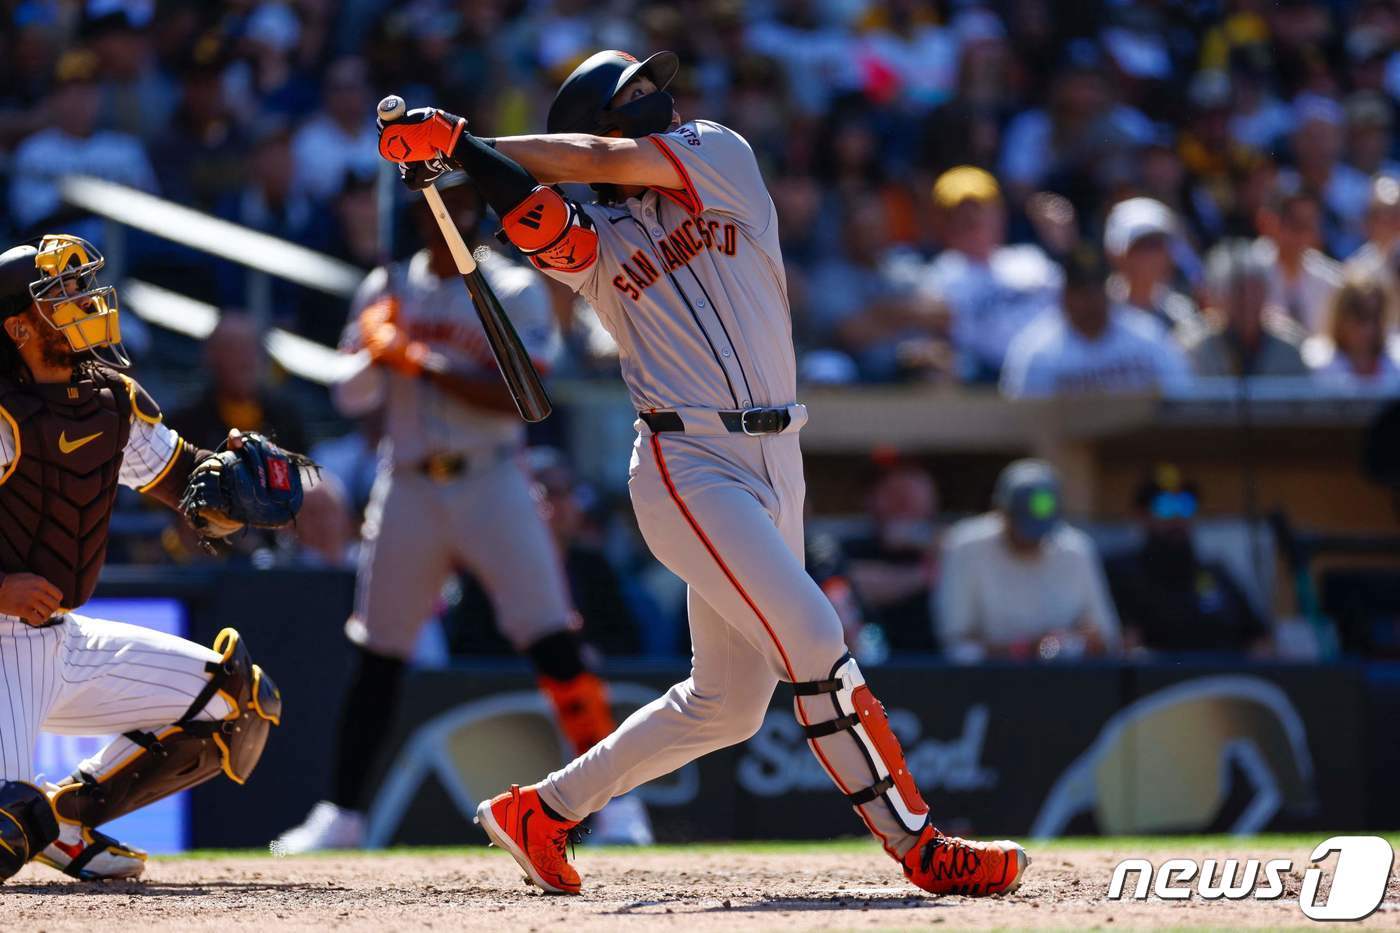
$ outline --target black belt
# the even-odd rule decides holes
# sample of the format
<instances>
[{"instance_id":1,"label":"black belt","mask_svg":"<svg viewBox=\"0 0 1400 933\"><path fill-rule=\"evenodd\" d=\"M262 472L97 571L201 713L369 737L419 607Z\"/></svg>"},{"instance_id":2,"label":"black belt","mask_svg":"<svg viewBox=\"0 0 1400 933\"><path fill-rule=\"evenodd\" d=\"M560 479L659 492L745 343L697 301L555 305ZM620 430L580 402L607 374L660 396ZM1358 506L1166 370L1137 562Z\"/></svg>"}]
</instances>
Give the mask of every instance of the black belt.
<instances>
[{"instance_id":1,"label":"black belt","mask_svg":"<svg viewBox=\"0 0 1400 933\"><path fill-rule=\"evenodd\" d=\"M412 465L415 471L429 478L440 482L455 479L467 471L470 465L469 459L462 453L435 453Z\"/></svg>"},{"instance_id":2,"label":"black belt","mask_svg":"<svg viewBox=\"0 0 1400 933\"><path fill-rule=\"evenodd\" d=\"M742 410L723 410L716 412L725 429L731 433L753 435L765 435L782 433L791 423L791 413L787 407L779 408L753 408ZM685 431L684 421L676 411L662 410L641 412L637 416L655 433Z\"/></svg>"}]
</instances>

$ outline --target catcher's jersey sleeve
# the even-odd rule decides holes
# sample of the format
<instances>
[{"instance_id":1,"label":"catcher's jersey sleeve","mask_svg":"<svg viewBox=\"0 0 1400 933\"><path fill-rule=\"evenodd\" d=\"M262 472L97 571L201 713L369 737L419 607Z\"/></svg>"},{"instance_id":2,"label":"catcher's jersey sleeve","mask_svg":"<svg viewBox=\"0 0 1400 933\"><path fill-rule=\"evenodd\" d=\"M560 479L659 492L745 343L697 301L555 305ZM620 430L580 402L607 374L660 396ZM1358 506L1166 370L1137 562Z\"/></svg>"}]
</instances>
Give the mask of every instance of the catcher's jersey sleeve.
<instances>
[{"instance_id":1,"label":"catcher's jersey sleeve","mask_svg":"<svg viewBox=\"0 0 1400 933\"><path fill-rule=\"evenodd\" d=\"M177 460L184 442L175 431L164 424L161 409L135 380L123 375L122 379L130 395L132 424L119 471L119 482L142 493L147 492L165 478Z\"/></svg>"},{"instance_id":2,"label":"catcher's jersey sleeve","mask_svg":"<svg viewBox=\"0 0 1400 933\"><path fill-rule=\"evenodd\" d=\"M775 219L775 211L752 149L743 137L722 125L707 120L694 120L666 133L647 137L676 168L685 186L679 191L660 191L663 195L696 216L706 211L732 216L752 235L761 236Z\"/></svg>"}]
</instances>

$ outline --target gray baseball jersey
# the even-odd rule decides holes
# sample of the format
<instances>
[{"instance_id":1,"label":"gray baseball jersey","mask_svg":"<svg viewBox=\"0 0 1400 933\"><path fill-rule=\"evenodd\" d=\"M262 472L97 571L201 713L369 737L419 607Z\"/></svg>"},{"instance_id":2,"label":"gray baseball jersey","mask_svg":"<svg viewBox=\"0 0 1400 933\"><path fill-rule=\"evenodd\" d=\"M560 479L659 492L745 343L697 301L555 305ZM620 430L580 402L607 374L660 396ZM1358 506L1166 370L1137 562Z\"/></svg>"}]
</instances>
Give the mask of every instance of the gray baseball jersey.
<instances>
[{"instance_id":1,"label":"gray baseball jersey","mask_svg":"<svg viewBox=\"0 0 1400 933\"><path fill-rule=\"evenodd\" d=\"M372 364L359 348L358 317L363 307L389 294L400 301L398 325L458 365L492 380L501 378L477 315L458 276L439 279L429 268L428 254L422 251L408 261L372 271L356 293L341 349L360 353L364 363L335 388L335 400L343 412L356 415L386 405L379 469L364 523L354 614L346 626L351 640L383 655L409 657L424 622L432 616L442 584L455 570L471 570L491 597L502 632L519 650L568 625L572 617L566 582L552 542L532 496L530 482L516 456L524 440L524 427L517 415L480 409L429 383ZM560 341L543 283L534 272L495 253L480 252L478 264L542 372L556 356ZM437 454L464 454L465 468L457 475L432 477L421 470L424 459Z\"/></svg>"},{"instance_id":2,"label":"gray baseball jersey","mask_svg":"<svg viewBox=\"0 0 1400 933\"><path fill-rule=\"evenodd\" d=\"M695 408L724 409L786 405L795 401L796 366L776 213L751 148L741 136L716 123L697 119L666 134L648 137L676 167L686 185L682 191L653 191L619 205L582 204L598 235L597 260L574 274L545 267L542 271L567 284L589 301L618 345L622 372L636 408Z\"/></svg>"},{"instance_id":3,"label":"gray baseball jersey","mask_svg":"<svg viewBox=\"0 0 1400 933\"><path fill-rule=\"evenodd\" d=\"M637 409L681 409L685 433L653 434L639 418L628 486L640 530L656 558L687 582L693 675L627 719L613 734L538 785L541 798L565 817L579 820L614 797L712 750L744 740L760 727L777 683L830 679L846 657L842 625L831 603L803 567L803 512L805 486L797 434L806 413L796 402L795 358L776 213L752 151L742 137L719 124L698 120L648 138L677 169L683 189L649 192L620 204L579 206L597 230L596 255L584 269L568 273L535 262L546 273L569 284L589 301L619 346L622 373ZM850 795L881 780L869 755L843 731L811 740L819 761L841 791ZM894 855L911 848L923 818L886 805L888 794L856 806L861 819ZM726 431L714 410L790 406L794 421L784 433L751 437ZM830 720L833 699L798 697L795 711L803 726Z\"/></svg>"},{"instance_id":4,"label":"gray baseball jersey","mask_svg":"<svg viewBox=\"0 0 1400 933\"><path fill-rule=\"evenodd\" d=\"M399 463L417 463L430 454L449 452L482 452L503 446L520 445L525 428L517 415L483 410L465 403L428 382L371 365L367 354L361 354L362 365L335 387L335 401L344 414L359 415L385 404L386 453ZM426 250L405 261L371 271L354 297L341 348L353 353L360 348L358 314L366 306L390 293L400 300L399 322L411 339L421 341L459 366L493 380L500 377L478 317L458 276L439 279L431 270ZM508 313L537 367L546 372L558 353L560 341L545 287L534 272L494 252L482 251L478 266Z\"/></svg>"}]
</instances>

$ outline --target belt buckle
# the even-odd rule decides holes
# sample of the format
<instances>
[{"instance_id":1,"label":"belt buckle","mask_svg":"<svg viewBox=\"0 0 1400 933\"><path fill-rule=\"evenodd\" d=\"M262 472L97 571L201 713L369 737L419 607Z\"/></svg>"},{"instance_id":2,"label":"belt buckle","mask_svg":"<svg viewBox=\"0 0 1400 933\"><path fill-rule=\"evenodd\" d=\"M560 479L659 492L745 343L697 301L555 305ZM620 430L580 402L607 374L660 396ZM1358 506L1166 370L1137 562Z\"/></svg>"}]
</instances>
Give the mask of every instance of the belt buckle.
<instances>
[{"instance_id":1,"label":"belt buckle","mask_svg":"<svg viewBox=\"0 0 1400 933\"><path fill-rule=\"evenodd\" d=\"M759 407L753 407L740 411L740 418L741 429L745 435L753 437L776 433L774 430L765 430L760 427L751 430L749 426L749 415L759 416L765 413L772 414L772 410ZM776 426L777 416L773 416L773 426Z\"/></svg>"}]
</instances>

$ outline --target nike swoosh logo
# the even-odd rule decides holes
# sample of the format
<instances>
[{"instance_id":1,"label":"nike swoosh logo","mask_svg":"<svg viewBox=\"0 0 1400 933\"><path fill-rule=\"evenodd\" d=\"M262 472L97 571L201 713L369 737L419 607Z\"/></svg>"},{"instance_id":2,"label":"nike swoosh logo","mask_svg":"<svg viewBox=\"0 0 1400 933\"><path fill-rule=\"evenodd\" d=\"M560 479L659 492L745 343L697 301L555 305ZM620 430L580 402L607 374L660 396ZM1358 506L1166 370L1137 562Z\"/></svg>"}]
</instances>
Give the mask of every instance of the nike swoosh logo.
<instances>
[{"instance_id":1,"label":"nike swoosh logo","mask_svg":"<svg viewBox=\"0 0 1400 933\"><path fill-rule=\"evenodd\" d=\"M65 432L61 432L58 442L59 449L64 454L70 454L86 444L101 436L103 432L99 432L71 441L67 441Z\"/></svg>"}]
</instances>

